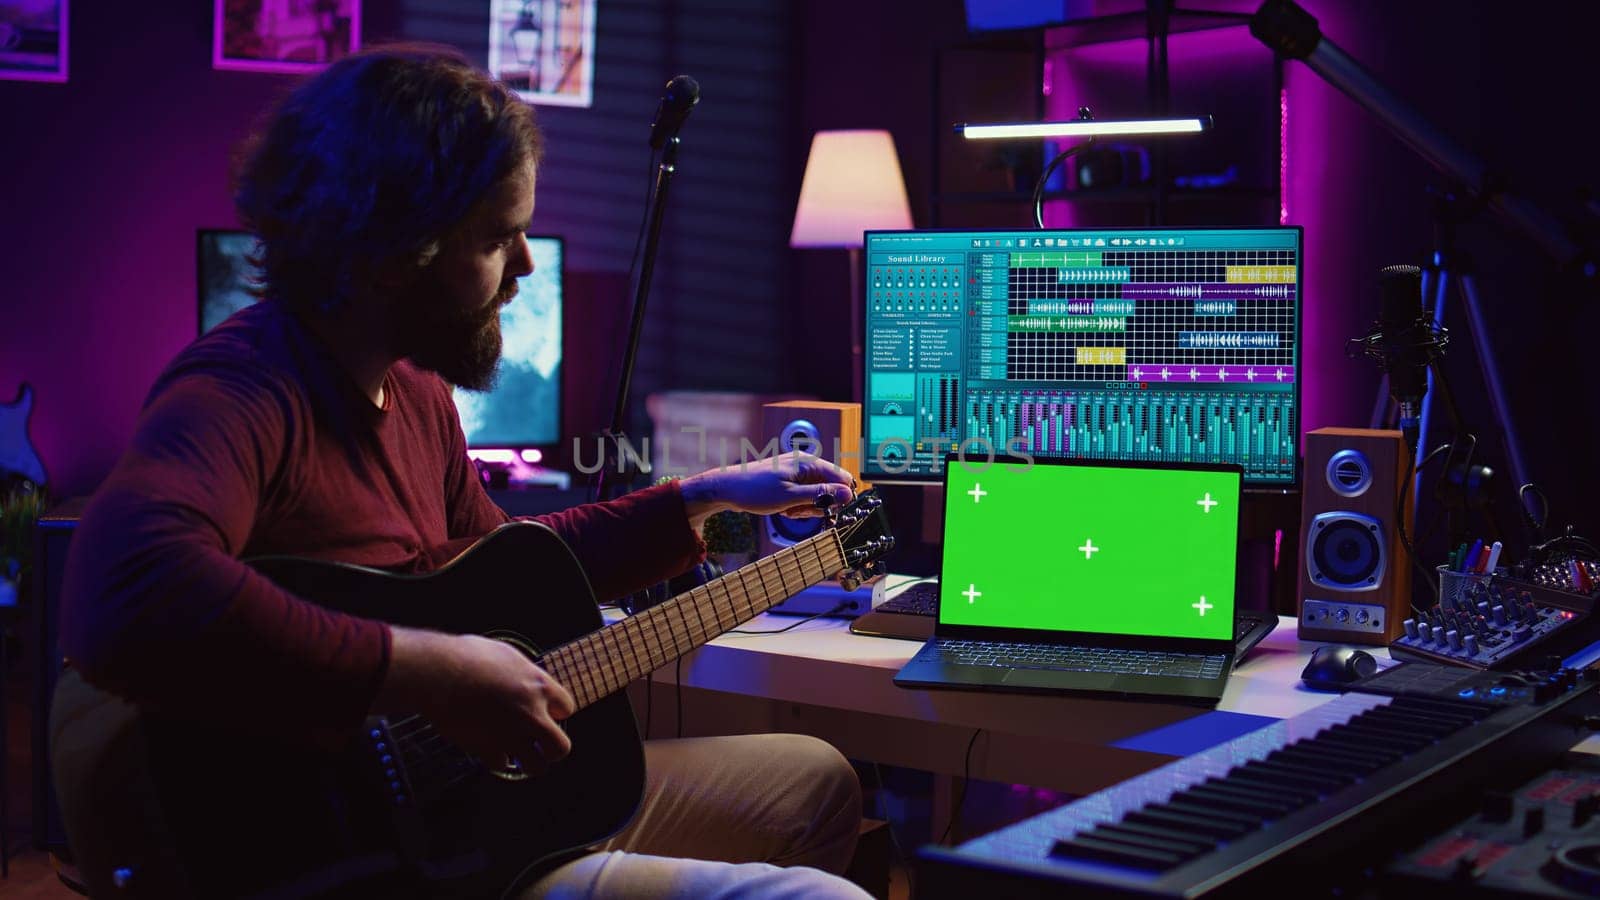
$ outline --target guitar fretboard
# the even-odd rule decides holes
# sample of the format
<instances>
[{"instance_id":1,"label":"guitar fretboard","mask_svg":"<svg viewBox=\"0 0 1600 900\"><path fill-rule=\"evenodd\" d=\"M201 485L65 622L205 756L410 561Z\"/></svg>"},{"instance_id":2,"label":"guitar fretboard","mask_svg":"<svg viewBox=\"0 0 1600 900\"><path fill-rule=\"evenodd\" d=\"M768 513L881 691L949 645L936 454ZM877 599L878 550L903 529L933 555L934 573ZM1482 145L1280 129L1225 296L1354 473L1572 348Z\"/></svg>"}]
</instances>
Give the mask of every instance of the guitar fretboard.
<instances>
[{"instance_id":1,"label":"guitar fretboard","mask_svg":"<svg viewBox=\"0 0 1600 900\"><path fill-rule=\"evenodd\" d=\"M541 665L572 692L578 709L586 707L795 594L830 577L845 567L843 550L836 533L831 528L818 535L549 652L542 657Z\"/></svg>"}]
</instances>

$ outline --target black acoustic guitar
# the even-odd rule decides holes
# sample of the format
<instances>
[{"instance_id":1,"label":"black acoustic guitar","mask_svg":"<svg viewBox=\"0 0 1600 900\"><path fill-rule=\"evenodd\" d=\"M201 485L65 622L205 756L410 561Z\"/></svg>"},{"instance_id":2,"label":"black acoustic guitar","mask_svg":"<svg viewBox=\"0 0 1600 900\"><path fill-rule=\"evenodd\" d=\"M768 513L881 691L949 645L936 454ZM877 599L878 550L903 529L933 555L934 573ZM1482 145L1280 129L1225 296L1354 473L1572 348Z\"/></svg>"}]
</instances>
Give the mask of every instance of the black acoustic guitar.
<instances>
[{"instance_id":1,"label":"black acoustic guitar","mask_svg":"<svg viewBox=\"0 0 1600 900\"><path fill-rule=\"evenodd\" d=\"M91 883L127 896L502 896L512 893L548 866L622 829L637 808L644 782L642 747L623 687L809 586L835 576L858 580L893 544L878 498L869 491L839 513L832 529L610 626L604 626L586 577L562 539L538 523L514 523L499 528L441 569L419 577L296 558L253 559L252 565L295 594L341 611L402 625L499 637L524 650L572 692L579 711L566 722L573 753L540 776L486 766L449 744L419 717L372 717L341 753L321 753L261 736L140 712L64 674L53 711L52 754L70 841Z\"/></svg>"}]
</instances>

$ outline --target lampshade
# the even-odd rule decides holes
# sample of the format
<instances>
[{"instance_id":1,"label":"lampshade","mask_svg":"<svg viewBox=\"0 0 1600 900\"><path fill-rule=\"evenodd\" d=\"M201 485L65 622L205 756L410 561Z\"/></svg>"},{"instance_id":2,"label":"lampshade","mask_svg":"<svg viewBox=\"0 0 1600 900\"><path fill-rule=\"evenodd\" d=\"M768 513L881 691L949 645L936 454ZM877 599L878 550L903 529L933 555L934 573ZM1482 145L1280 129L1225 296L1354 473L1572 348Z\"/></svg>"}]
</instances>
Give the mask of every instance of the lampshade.
<instances>
[{"instance_id":1,"label":"lampshade","mask_svg":"<svg viewBox=\"0 0 1600 900\"><path fill-rule=\"evenodd\" d=\"M790 240L791 247L862 247L865 229L907 229L913 226L904 181L891 135L883 130L818 131L813 139L804 176Z\"/></svg>"}]
</instances>

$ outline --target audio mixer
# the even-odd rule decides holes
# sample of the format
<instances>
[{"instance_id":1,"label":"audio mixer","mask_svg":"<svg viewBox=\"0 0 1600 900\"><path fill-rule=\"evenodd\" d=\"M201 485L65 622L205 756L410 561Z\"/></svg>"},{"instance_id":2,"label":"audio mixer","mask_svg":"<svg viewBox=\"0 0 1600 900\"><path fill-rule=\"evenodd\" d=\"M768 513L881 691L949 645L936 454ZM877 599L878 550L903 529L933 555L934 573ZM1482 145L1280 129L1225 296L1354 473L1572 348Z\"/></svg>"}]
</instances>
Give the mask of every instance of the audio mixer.
<instances>
[{"instance_id":1,"label":"audio mixer","mask_svg":"<svg viewBox=\"0 0 1600 900\"><path fill-rule=\"evenodd\" d=\"M1454 600L1448 599L1404 622L1405 633L1390 644L1390 655L1397 659L1425 661L1472 668L1502 670L1527 667L1546 662L1547 657L1563 658L1600 640L1600 620L1593 615L1595 596L1505 575L1497 575L1488 581L1474 583Z\"/></svg>"},{"instance_id":2,"label":"audio mixer","mask_svg":"<svg viewBox=\"0 0 1600 900\"><path fill-rule=\"evenodd\" d=\"M868 476L937 480L949 451L997 457L1059 457L1149 461L1238 463L1249 485L1288 486L1297 478L1299 415L1299 229L1286 227L1245 229L1069 229L1042 231L870 231L866 236L864 471Z\"/></svg>"}]
</instances>

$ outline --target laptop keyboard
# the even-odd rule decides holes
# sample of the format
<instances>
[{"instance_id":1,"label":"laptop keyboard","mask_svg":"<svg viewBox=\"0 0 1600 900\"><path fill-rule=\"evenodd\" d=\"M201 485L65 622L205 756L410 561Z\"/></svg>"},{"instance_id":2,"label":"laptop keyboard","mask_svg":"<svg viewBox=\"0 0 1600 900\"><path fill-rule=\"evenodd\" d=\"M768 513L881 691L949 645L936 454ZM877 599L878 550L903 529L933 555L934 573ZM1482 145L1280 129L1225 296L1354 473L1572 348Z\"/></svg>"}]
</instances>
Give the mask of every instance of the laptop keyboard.
<instances>
[{"instance_id":1,"label":"laptop keyboard","mask_svg":"<svg viewBox=\"0 0 1600 900\"><path fill-rule=\"evenodd\" d=\"M910 586L894 597L887 599L873 610L875 611L890 612L914 615L934 616L938 612L939 586L937 582L918 582Z\"/></svg>"},{"instance_id":2,"label":"laptop keyboard","mask_svg":"<svg viewBox=\"0 0 1600 900\"><path fill-rule=\"evenodd\" d=\"M1208 679L1220 678L1226 663L1226 655L1068 646L1055 644L1003 643L954 639L935 639L919 654L926 660L951 664L1126 674L1139 674Z\"/></svg>"}]
</instances>

